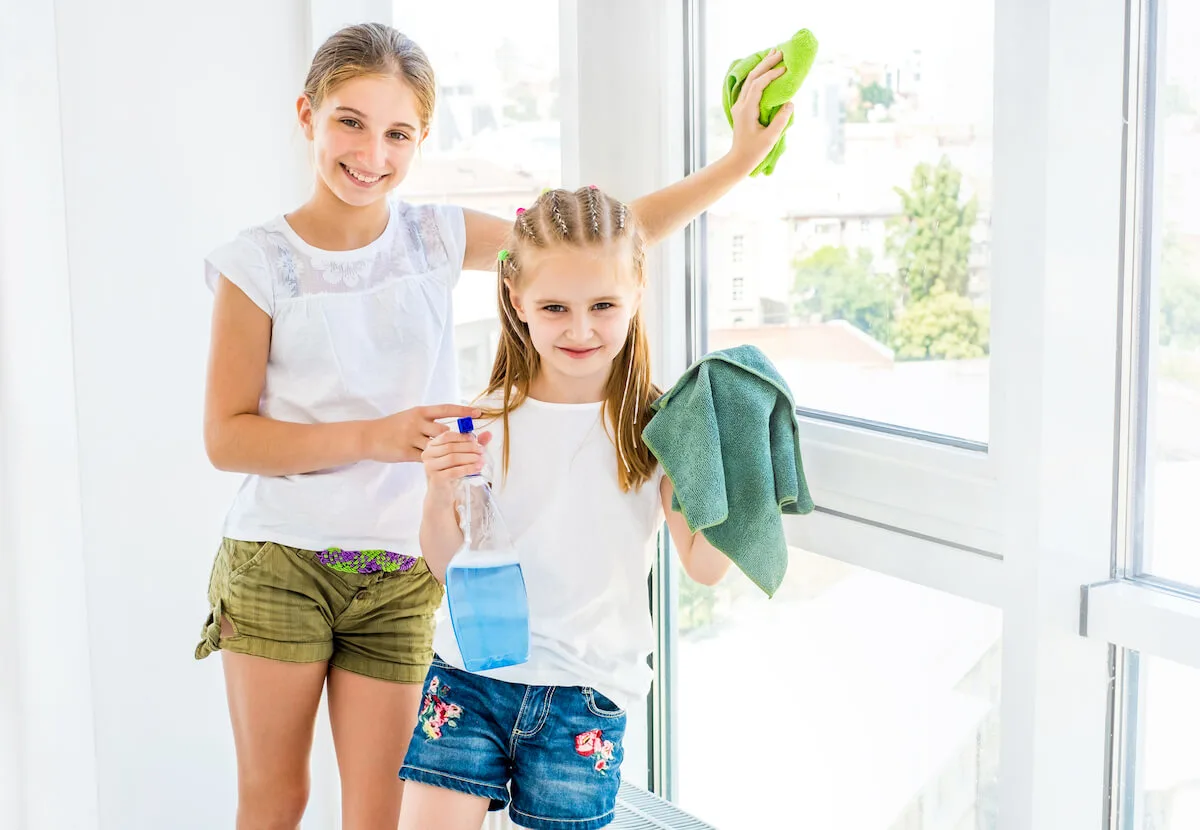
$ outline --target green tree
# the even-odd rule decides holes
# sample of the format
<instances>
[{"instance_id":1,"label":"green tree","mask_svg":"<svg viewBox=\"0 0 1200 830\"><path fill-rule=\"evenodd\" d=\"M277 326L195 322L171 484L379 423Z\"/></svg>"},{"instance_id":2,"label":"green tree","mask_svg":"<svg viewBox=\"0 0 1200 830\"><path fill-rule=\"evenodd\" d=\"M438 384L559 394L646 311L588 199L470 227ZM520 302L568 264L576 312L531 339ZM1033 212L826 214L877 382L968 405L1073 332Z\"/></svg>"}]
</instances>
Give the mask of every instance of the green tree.
<instances>
[{"instance_id":1,"label":"green tree","mask_svg":"<svg viewBox=\"0 0 1200 830\"><path fill-rule=\"evenodd\" d=\"M873 82L868 85L859 85L860 100L864 108L875 105L881 105L885 107L891 107L894 102L894 94L892 90L879 84L878 82Z\"/></svg>"},{"instance_id":2,"label":"green tree","mask_svg":"<svg viewBox=\"0 0 1200 830\"><path fill-rule=\"evenodd\" d=\"M936 165L921 163L914 169L909 190L895 188L902 201L902 215L889 223L888 251L895 257L900 280L910 301L920 301L930 296L938 284L948 293L965 297L968 286L971 233L977 217L977 200L973 197L964 203L960 202L961 174L944 156Z\"/></svg>"},{"instance_id":3,"label":"green tree","mask_svg":"<svg viewBox=\"0 0 1200 830\"><path fill-rule=\"evenodd\" d=\"M894 282L887 276L875 273L872 267L872 257L869 250L861 248L852 254L847 248L824 246L806 258L795 263L793 294L795 311L802 316L818 315L822 320L845 320L882 343L888 343L895 302Z\"/></svg>"},{"instance_id":4,"label":"green tree","mask_svg":"<svg viewBox=\"0 0 1200 830\"><path fill-rule=\"evenodd\" d=\"M989 322L987 309L977 309L967 297L948 291L936 284L930 294L907 304L894 327L892 346L899 360L958 359L978 358L988 354Z\"/></svg>"}]
</instances>

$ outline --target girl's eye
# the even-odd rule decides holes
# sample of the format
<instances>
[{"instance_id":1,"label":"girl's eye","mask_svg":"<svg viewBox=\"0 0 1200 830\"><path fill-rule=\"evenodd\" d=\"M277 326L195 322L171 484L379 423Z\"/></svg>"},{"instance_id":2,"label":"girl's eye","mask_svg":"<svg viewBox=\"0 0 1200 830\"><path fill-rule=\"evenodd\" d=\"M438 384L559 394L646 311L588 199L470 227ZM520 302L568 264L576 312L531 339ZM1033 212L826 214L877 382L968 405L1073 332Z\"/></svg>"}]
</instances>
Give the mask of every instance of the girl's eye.
<instances>
[{"instance_id":1,"label":"girl's eye","mask_svg":"<svg viewBox=\"0 0 1200 830\"><path fill-rule=\"evenodd\" d=\"M556 304L552 304L550 305L544 306L544 310L551 313L560 313L566 310L564 306Z\"/></svg>"},{"instance_id":2,"label":"girl's eye","mask_svg":"<svg viewBox=\"0 0 1200 830\"><path fill-rule=\"evenodd\" d=\"M350 118L344 118L340 119L340 123L352 128L357 128L360 126L358 121L354 119Z\"/></svg>"},{"instance_id":3,"label":"girl's eye","mask_svg":"<svg viewBox=\"0 0 1200 830\"><path fill-rule=\"evenodd\" d=\"M408 140L408 136L401 132L393 132L389 133L389 137L395 140Z\"/></svg>"},{"instance_id":4,"label":"girl's eye","mask_svg":"<svg viewBox=\"0 0 1200 830\"><path fill-rule=\"evenodd\" d=\"M601 302L603 303L598 303L592 308L598 311L602 311L610 309L614 307L614 303L605 302Z\"/></svg>"}]
</instances>

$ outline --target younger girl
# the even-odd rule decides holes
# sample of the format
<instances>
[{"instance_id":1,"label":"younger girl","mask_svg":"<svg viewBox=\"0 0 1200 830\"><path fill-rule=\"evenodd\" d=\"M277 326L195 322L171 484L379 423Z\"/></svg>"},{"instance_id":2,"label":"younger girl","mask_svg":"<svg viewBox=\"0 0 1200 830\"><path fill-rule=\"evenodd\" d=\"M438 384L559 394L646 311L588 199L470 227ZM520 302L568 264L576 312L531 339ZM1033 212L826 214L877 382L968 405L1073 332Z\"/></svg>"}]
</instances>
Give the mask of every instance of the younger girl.
<instances>
[{"instance_id":1,"label":"younger girl","mask_svg":"<svg viewBox=\"0 0 1200 830\"><path fill-rule=\"evenodd\" d=\"M530 660L522 665L478 673L465 672L450 624L439 625L419 718L401 775L408 783L401 818L401 830L478 830L486 811L510 804L511 819L521 827L588 830L611 823L620 776L627 707L644 702L652 676L646 661L654 642L646 591L656 534L665 516L685 571L695 580L712 585L726 573L731 562L670 509L673 489L640 437L658 391L653 385L641 305L644 284L642 240L632 211L594 188L544 193L530 209L519 214L498 266L502 337L484 407L492 418L493 445L503 463L494 483L498 504L518 551L528 590L531 634ZM428 481L420 543L430 569L441 575L462 542L453 494L456 480L482 469L483 442L448 432L433 439L423 456Z\"/></svg>"}]
</instances>

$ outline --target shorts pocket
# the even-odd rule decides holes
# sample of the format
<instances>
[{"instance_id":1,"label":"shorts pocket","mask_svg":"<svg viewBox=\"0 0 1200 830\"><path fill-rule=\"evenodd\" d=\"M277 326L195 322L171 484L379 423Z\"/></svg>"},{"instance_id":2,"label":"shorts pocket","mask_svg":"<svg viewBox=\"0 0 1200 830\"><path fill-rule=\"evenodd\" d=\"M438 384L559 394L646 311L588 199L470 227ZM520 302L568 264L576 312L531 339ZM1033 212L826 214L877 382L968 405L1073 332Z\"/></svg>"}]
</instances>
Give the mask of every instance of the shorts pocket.
<instances>
[{"instance_id":1,"label":"shorts pocket","mask_svg":"<svg viewBox=\"0 0 1200 830\"><path fill-rule=\"evenodd\" d=\"M208 587L209 613L202 628L201 642L195 648L195 659L201 659L219 649L222 635L222 623L227 620L226 608L232 583L238 577L262 561L271 546L270 542L253 542L225 539L215 558ZM237 636L236 626L229 620L229 625L234 631L233 636Z\"/></svg>"},{"instance_id":2,"label":"shorts pocket","mask_svg":"<svg viewBox=\"0 0 1200 830\"><path fill-rule=\"evenodd\" d=\"M271 547L272 542L257 542L229 541L228 560L229 574L229 580L232 581L261 562Z\"/></svg>"},{"instance_id":3,"label":"shorts pocket","mask_svg":"<svg viewBox=\"0 0 1200 830\"><path fill-rule=\"evenodd\" d=\"M608 698L591 687L583 687L582 691L585 703L590 713L600 718L622 718L627 712Z\"/></svg>"}]
</instances>

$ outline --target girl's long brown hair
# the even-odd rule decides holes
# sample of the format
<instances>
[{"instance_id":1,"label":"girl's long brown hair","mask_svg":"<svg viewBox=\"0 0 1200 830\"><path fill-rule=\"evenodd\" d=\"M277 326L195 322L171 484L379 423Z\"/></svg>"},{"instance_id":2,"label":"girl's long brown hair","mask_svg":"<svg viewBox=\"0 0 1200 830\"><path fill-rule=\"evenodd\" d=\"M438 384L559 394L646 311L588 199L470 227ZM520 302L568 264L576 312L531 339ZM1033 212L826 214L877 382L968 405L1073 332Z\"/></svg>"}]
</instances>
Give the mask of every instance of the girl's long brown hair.
<instances>
[{"instance_id":1,"label":"girl's long brown hair","mask_svg":"<svg viewBox=\"0 0 1200 830\"><path fill-rule=\"evenodd\" d=\"M499 410L485 412L487 417L502 419L505 432L502 469L507 473L510 455L508 415L527 399L531 385L540 370L540 357L534 347L527 324L520 320L512 303L506 280L519 286L524 266L538 253L560 245L589 250L626 251L639 286L645 283L644 246L631 211L626 205L589 186L572 192L564 190L546 190L530 208L519 213L497 265L497 286L500 315L500 339L492 374L484 398L500 393L503 403ZM649 349L640 306L632 318L626 343L612 365L606 388L602 414L617 454L618 477L622 491L638 490L652 475L657 463L640 436L651 415L650 404L661 394L652 382Z\"/></svg>"}]
</instances>

